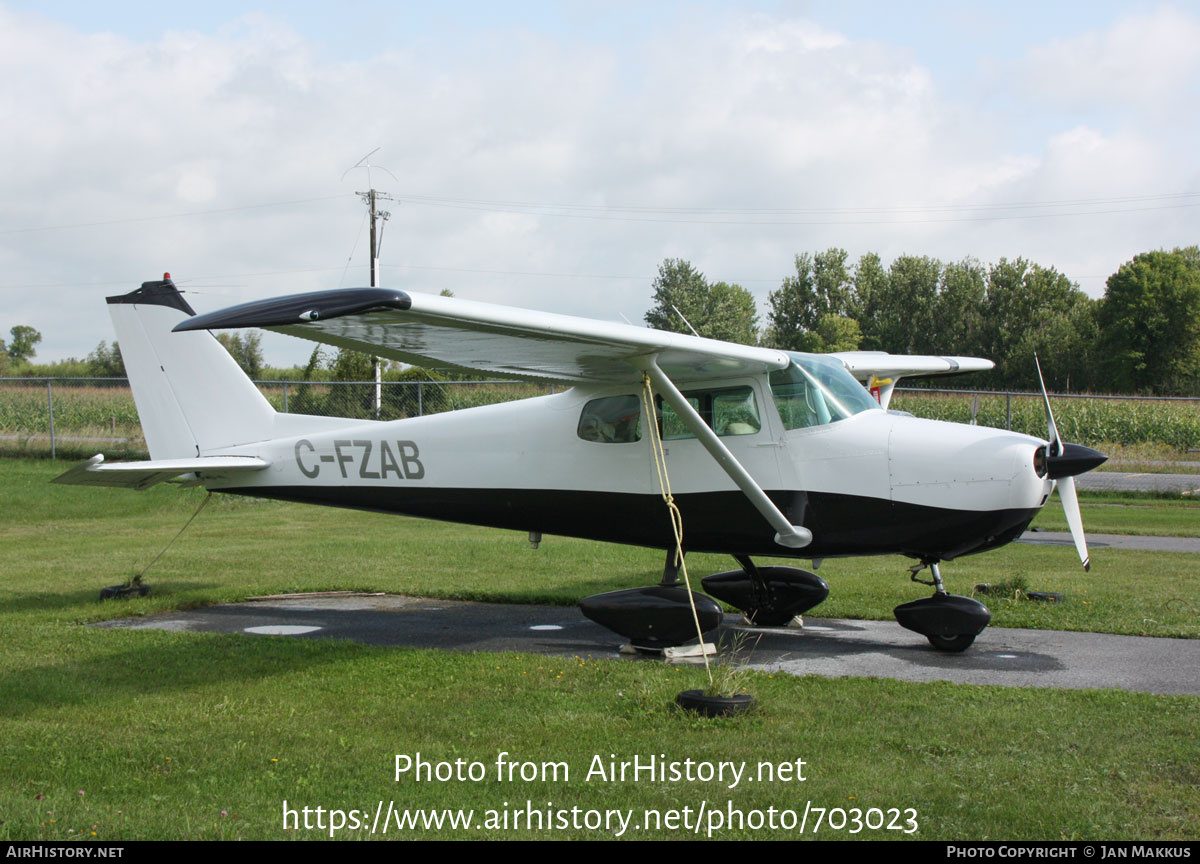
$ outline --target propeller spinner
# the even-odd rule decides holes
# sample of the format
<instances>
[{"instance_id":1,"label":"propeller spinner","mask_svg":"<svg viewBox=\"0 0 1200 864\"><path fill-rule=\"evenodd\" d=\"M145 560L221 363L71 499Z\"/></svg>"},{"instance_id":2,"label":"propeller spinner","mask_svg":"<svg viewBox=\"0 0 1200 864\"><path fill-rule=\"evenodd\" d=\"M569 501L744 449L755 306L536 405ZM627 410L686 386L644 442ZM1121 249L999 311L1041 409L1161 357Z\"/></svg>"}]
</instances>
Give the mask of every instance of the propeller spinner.
<instances>
[{"instance_id":1,"label":"propeller spinner","mask_svg":"<svg viewBox=\"0 0 1200 864\"><path fill-rule=\"evenodd\" d=\"M1072 537L1085 571L1090 570L1090 563L1074 479L1077 475L1096 468L1106 460L1107 456L1091 448L1075 444L1066 444L1061 440L1053 415L1039 361L1034 357L1045 406L1048 428L1048 443L1037 451L1035 458L1035 467L1040 475L1056 480L1060 498Z\"/></svg>"}]
</instances>

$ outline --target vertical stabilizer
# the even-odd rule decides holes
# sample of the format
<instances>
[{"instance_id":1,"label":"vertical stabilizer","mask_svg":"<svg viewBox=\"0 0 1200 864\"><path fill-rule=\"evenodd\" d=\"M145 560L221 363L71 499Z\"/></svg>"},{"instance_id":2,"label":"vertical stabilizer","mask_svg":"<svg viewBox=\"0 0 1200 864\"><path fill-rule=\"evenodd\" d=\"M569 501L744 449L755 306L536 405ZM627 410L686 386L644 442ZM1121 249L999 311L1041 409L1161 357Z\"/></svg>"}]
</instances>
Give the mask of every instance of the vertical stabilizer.
<instances>
[{"instance_id":1,"label":"vertical stabilizer","mask_svg":"<svg viewBox=\"0 0 1200 864\"><path fill-rule=\"evenodd\" d=\"M227 447L263 440L271 435L274 410L216 338L208 331L172 333L173 326L195 313L169 278L147 283L129 294L106 298L152 460L196 457Z\"/></svg>"}]
</instances>

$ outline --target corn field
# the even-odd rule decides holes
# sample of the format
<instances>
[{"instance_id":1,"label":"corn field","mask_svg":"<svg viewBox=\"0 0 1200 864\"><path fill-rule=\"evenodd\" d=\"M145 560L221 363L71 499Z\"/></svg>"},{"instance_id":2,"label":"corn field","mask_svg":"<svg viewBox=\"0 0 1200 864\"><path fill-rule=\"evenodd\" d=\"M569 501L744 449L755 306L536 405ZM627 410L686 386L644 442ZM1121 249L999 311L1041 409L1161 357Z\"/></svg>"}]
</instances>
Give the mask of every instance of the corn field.
<instances>
[{"instance_id":1,"label":"corn field","mask_svg":"<svg viewBox=\"0 0 1200 864\"><path fill-rule=\"evenodd\" d=\"M1200 446L1200 401L1070 397L1051 395L1051 404L1057 427L1064 440L1089 446L1111 443L1130 445L1148 443L1159 444L1181 451ZM1047 430L1042 396L962 393L923 393L911 390L894 394L890 407L922 417L961 423L971 422L975 396L979 395L976 422L980 425L1006 429L1011 410L1011 429L1045 439Z\"/></svg>"},{"instance_id":2,"label":"corn field","mask_svg":"<svg viewBox=\"0 0 1200 864\"><path fill-rule=\"evenodd\" d=\"M50 455L67 458L85 458L101 451L110 456L145 458L146 447L131 390L124 379L0 379L0 455ZM501 381L463 382L381 382L379 411L375 407L375 384L371 382L270 382L259 382L259 389L276 410L300 414L391 420L515 400L550 393L554 388L533 383Z\"/></svg>"},{"instance_id":3,"label":"corn field","mask_svg":"<svg viewBox=\"0 0 1200 864\"><path fill-rule=\"evenodd\" d=\"M130 388L123 379L7 379L0 381L0 455L52 455L79 459L101 451L112 457L145 456L145 445ZM260 389L276 410L307 414L389 420L519 399L553 392L550 387L522 382L382 382L379 414L375 410L375 385L371 382L260 382ZM1055 417L1064 440L1092 446L1110 443L1125 445L1152 443L1183 451L1200 446L1200 400L1144 400L1051 396ZM962 392L896 391L890 407L922 417L969 424L974 413L977 424L1005 429L1011 417L1012 430L1045 438L1046 426L1041 396Z\"/></svg>"}]
</instances>

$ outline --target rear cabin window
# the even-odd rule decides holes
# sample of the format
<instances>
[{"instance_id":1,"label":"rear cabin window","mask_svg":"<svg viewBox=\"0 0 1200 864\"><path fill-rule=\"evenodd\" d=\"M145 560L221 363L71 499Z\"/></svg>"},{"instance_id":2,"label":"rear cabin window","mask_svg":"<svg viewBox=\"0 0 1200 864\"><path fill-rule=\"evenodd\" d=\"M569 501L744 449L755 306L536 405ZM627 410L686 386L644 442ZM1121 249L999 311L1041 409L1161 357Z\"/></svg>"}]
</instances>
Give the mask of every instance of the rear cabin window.
<instances>
[{"instance_id":1,"label":"rear cabin window","mask_svg":"<svg viewBox=\"0 0 1200 864\"><path fill-rule=\"evenodd\" d=\"M635 395L627 395L602 398L590 401L585 405L579 420L577 431L578 437L586 441L598 443L632 443L640 440L640 398Z\"/></svg>"},{"instance_id":2,"label":"rear cabin window","mask_svg":"<svg viewBox=\"0 0 1200 864\"><path fill-rule=\"evenodd\" d=\"M761 420L752 388L747 386L714 390L690 391L683 394L690 404L719 437L755 434L761 429ZM663 440L674 440L694 437L681 418L669 404L657 396L656 400Z\"/></svg>"},{"instance_id":3,"label":"rear cabin window","mask_svg":"<svg viewBox=\"0 0 1200 864\"><path fill-rule=\"evenodd\" d=\"M684 396L706 423L721 437L755 434L761 430L761 421L753 389L747 386L722 389L684 392ZM586 441L598 443L631 443L641 440L640 420L640 398L634 394L590 400L584 407L577 427L577 436ZM660 397L656 397L656 408L663 440L674 440L694 437L676 411Z\"/></svg>"}]
</instances>

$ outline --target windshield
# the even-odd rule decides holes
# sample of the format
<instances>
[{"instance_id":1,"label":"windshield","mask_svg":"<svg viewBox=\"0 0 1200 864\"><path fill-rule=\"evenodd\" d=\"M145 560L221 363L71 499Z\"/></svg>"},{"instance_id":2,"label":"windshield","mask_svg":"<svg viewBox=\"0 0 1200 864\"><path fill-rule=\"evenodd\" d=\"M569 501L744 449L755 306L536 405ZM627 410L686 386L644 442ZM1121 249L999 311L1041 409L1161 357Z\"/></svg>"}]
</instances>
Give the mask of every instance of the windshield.
<instances>
[{"instance_id":1,"label":"windshield","mask_svg":"<svg viewBox=\"0 0 1200 864\"><path fill-rule=\"evenodd\" d=\"M804 428L836 422L867 410L880 408L862 385L837 360L817 355L787 352L792 361L788 368L770 373L770 385L775 402L786 429Z\"/></svg>"}]
</instances>

